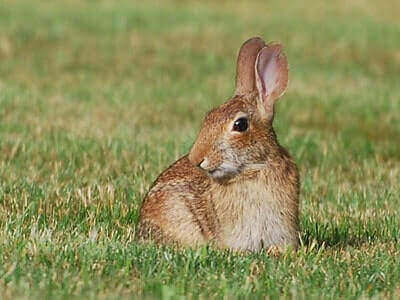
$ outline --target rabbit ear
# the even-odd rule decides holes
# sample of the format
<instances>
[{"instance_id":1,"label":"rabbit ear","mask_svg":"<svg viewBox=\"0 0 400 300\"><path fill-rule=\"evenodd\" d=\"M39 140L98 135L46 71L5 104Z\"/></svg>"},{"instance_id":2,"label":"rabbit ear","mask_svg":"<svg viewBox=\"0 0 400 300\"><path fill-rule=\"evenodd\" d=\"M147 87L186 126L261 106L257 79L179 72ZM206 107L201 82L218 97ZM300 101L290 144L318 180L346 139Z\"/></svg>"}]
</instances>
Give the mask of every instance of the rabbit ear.
<instances>
[{"instance_id":1,"label":"rabbit ear","mask_svg":"<svg viewBox=\"0 0 400 300\"><path fill-rule=\"evenodd\" d=\"M258 37L254 37L246 41L241 47L238 56L237 60L236 83L236 88L235 95L243 95L254 91L256 87L255 82L254 66L257 56L257 55L262 48L265 47L265 43L262 39Z\"/></svg>"},{"instance_id":2,"label":"rabbit ear","mask_svg":"<svg viewBox=\"0 0 400 300\"><path fill-rule=\"evenodd\" d=\"M256 83L260 99L268 115L272 118L274 111L274 104L284 93L286 89L288 81L288 65L286 57L283 52L281 44L270 44L263 48L258 54L255 65L255 69Z\"/></svg>"}]
</instances>

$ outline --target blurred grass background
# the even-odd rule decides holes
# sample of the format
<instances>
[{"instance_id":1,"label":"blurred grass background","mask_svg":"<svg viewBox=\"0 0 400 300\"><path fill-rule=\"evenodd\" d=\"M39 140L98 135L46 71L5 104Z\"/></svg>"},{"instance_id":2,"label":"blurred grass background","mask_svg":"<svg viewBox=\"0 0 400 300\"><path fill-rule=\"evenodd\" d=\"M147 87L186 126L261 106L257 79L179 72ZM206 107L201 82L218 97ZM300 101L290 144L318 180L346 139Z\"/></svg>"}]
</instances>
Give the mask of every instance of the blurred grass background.
<instances>
[{"instance_id":1,"label":"blurred grass background","mask_svg":"<svg viewBox=\"0 0 400 300\"><path fill-rule=\"evenodd\" d=\"M400 297L399 192L400 170L400 1L393 1L254 1L73 1L0 1L0 298L115 298L137 296L172 298L180 295L221 297L225 296L348 297L375 296ZM286 95L278 104L275 125L279 139L297 160L302 176L302 248L297 252L275 257L262 253L247 255L209 249L180 250L163 247L137 245L134 240L134 229L141 201L152 182L163 169L189 150L206 111L228 99L233 93L236 56L241 43L252 36L283 42L290 65L290 83Z\"/></svg>"}]
</instances>

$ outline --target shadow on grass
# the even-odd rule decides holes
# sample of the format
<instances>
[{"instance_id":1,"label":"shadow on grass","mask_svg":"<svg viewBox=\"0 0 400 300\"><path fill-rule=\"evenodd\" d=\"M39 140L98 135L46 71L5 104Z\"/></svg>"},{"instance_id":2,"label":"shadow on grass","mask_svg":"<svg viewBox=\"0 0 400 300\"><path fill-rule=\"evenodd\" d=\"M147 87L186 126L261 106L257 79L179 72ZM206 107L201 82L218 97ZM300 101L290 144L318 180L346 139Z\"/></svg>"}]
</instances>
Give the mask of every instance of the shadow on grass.
<instances>
[{"instance_id":1,"label":"shadow on grass","mask_svg":"<svg viewBox=\"0 0 400 300\"><path fill-rule=\"evenodd\" d=\"M318 248L323 247L321 246L340 248L348 246L357 247L366 244L377 242L399 242L398 230L400 223L398 219L394 216L384 216L386 217L364 220L344 219L341 223L333 222L316 222L309 219L303 219L301 224L302 232L301 236L304 246L309 246L312 244L316 243Z\"/></svg>"}]
</instances>

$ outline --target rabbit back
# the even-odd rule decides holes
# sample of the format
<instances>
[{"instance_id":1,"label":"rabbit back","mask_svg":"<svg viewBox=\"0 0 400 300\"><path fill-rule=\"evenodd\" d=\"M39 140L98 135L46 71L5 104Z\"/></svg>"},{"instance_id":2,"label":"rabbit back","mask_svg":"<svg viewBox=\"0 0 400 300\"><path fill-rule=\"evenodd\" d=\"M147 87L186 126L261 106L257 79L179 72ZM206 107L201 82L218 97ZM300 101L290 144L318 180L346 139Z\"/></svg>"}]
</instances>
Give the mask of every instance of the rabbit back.
<instances>
[{"instance_id":1,"label":"rabbit back","mask_svg":"<svg viewBox=\"0 0 400 300\"><path fill-rule=\"evenodd\" d=\"M168 243L174 243L191 246L203 244L211 240L215 237L216 227L216 219L214 215L214 209L205 195L210 189L210 178L190 163L187 156L183 156L160 175L156 180L145 198L140 211L139 230L139 237L142 239L150 239L157 242Z\"/></svg>"}]
</instances>

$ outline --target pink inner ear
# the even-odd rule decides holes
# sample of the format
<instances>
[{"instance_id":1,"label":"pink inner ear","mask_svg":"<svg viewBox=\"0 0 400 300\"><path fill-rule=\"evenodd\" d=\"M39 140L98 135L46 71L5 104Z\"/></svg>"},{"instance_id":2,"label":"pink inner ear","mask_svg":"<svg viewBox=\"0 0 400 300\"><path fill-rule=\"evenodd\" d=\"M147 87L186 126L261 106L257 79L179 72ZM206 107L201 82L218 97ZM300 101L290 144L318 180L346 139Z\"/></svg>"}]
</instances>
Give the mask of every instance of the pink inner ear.
<instances>
[{"instance_id":1,"label":"pink inner ear","mask_svg":"<svg viewBox=\"0 0 400 300\"><path fill-rule=\"evenodd\" d=\"M276 101L284 92L286 89L288 78L288 70L286 57L282 51L281 45L277 44L275 45L271 45L264 48L259 52L256 64L257 87L261 96L262 96L264 102Z\"/></svg>"},{"instance_id":2,"label":"pink inner ear","mask_svg":"<svg viewBox=\"0 0 400 300\"><path fill-rule=\"evenodd\" d=\"M259 65L259 72L261 76L260 76L262 80L264 93L269 96L270 96L277 87L278 83L278 69L277 65L276 60L275 58L267 59L265 56L261 58L263 59L262 65Z\"/></svg>"}]
</instances>

